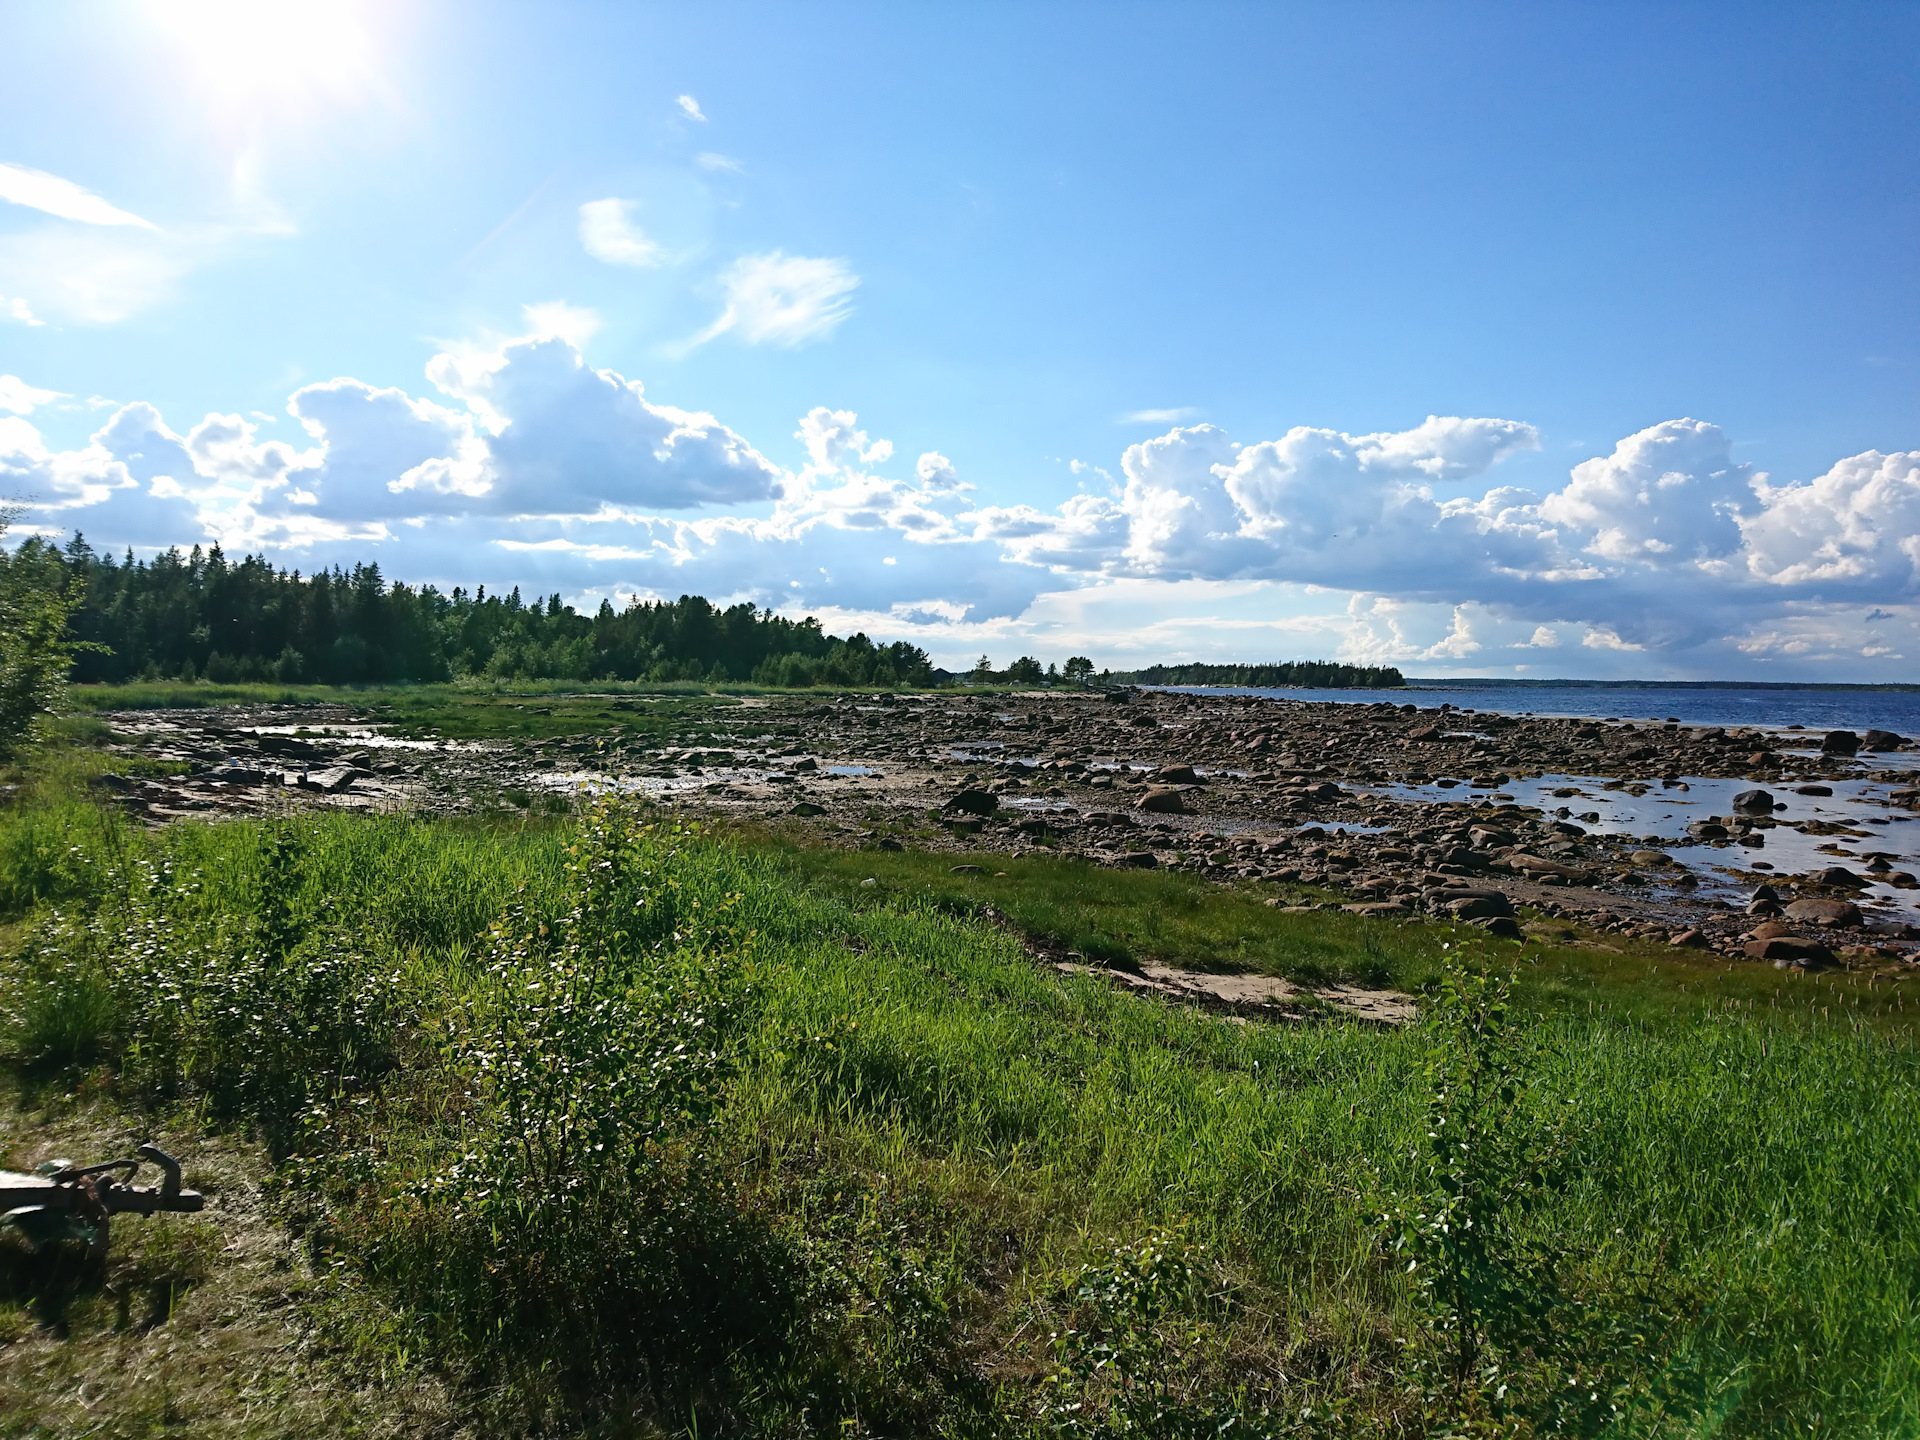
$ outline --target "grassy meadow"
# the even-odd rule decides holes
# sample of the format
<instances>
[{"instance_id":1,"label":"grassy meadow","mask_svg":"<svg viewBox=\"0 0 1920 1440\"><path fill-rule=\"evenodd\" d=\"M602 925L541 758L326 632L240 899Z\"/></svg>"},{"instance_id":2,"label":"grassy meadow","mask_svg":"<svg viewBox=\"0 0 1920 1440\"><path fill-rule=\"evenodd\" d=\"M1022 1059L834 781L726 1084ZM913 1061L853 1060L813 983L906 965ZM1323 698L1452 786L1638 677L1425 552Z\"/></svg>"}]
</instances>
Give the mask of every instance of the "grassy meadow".
<instances>
[{"instance_id":1,"label":"grassy meadow","mask_svg":"<svg viewBox=\"0 0 1920 1440\"><path fill-rule=\"evenodd\" d=\"M52 1434L221 1433L1022 1436L1506 1435L1865 1436L1920 1434L1920 1069L1898 987L1819 982L1662 950L1474 941L1472 931L1268 909L1254 893L1034 856L953 876L954 855L817 849L772 832L698 830L663 812L606 802L567 816L444 820L358 815L136 829L89 797L85 748L54 743L28 761L0 818L1 1164L164 1135L212 1197L206 1217L120 1224L106 1275L0 1231L0 1432ZM1139 998L1035 963L1025 940L1086 954L1399 985L1425 997L1417 1026L1246 1023Z\"/></svg>"}]
</instances>

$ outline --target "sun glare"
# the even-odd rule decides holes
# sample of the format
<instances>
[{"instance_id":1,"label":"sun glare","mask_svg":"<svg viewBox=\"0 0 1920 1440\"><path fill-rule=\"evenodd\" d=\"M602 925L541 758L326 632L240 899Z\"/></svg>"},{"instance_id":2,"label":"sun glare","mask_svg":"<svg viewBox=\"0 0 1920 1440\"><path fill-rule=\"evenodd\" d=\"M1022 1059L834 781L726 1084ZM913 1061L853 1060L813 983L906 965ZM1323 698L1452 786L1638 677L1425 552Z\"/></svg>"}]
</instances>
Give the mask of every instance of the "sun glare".
<instances>
[{"instance_id":1,"label":"sun glare","mask_svg":"<svg viewBox=\"0 0 1920 1440\"><path fill-rule=\"evenodd\" d=\"M208 90L231 99L295 101L322 97L345 98L373 81L372 45L361 6L338 0L153 0L153 9L164 28L184 46Z\"/></svg>"}]
</instances>

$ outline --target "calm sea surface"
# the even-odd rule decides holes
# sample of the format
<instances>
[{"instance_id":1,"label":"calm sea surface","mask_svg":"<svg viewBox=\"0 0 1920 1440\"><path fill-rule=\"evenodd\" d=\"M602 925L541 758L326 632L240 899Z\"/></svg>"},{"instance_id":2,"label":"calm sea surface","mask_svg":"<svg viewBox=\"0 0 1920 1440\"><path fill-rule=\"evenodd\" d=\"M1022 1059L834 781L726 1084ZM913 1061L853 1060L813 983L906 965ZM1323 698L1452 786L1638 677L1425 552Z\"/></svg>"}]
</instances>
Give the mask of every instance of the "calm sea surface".
<instances>
[{"instance_id":1,"label":"calm sea surface","mask_svg":"<svg viewBox=\"0 0 1920 1440\"><path fill-rule=\"evenodd\" d=\"M1836 689L1785 689L1613 687L1602 689L1576 686L1496 687L1415 684L1396 690L1267 689L1243 687L1160 687L1202 694L1245 694L1292 700L1368 704L1386 700L1430 709L1447 703L1459 709L1500 713L1671 721L1695 726L1802 727L1811 730L1878 728L1920 737L1920 691L1855 691Z\"/></svg>"}]
</instances>

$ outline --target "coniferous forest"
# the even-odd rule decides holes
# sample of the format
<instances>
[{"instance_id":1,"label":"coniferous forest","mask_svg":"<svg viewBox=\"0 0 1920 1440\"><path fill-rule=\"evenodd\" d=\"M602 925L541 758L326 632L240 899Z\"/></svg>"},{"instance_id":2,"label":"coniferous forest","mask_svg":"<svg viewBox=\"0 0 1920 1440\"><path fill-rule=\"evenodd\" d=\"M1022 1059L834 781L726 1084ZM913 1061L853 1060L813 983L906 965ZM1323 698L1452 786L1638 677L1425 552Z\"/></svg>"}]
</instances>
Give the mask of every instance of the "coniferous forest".
<instances>
[{"instance_id":1,"label":"coniferous forest","mask_svg":"<svg viewBox=\"0 0 1920 1440\"><path fill-rule=\"evenodd\" d=\"M795 621L743 602L723 609L696 595L616 609L607 601L590 617L563 603L557 594L525 601L517 587L507 595L389 582L375 563L302 575L252 555L233 563L219 549L168 550L148 561L97 553L77 534L62 548L32 539L24 545L80 583L82 598L72 617L73 638L82 643L73 678L81 683L157 679L347 684L445 680L456 677L736 681L782 686L931 684L935 675L927 653L912 644L828 635L812 617Z\"/></svg>"}]
</instances>

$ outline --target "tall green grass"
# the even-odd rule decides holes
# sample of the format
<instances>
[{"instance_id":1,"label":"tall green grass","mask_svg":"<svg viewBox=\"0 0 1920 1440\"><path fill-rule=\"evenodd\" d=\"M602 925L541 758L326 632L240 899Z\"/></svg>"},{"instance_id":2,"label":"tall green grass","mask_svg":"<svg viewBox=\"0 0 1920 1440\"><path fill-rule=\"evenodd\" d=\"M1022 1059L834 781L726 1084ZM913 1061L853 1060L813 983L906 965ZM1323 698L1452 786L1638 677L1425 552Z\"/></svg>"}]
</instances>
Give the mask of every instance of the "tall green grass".
<instances>
[{"instance_id":1,"label":"tall green grass","mask_svg":"<svg viewBox=\"0 0 1920 1440\"><path fill-rule=\"evenodd\" d=\"M806 886L785 863L609 804L566 826L491 827L355 816L128 831L48 798L0 823L8 895L38 917L6 973L9 1046L21 1066L103 1065L131 1104L162 1094L263 1129L282 1157L283 1202L327 1267L353 1337L449 1374L483 1428L770 1434L1515 1433L1885 1435L1920 1430L1920 1076L1911 1044L1838 1021L1779 1025L1727 1014L1646 1024L1569 1007L1512 1020L1513 1099L1486 1113L1558 1136L1552 1165L1475 1180L1505 1239L1488 1263L1536 1288L1492 1342L1488 1375L1449 1376L1446 1320L1408 1269L1387 1215L1432 1209L1436 1081L1479 1053L1474 1026L1257 1025L1174 1008L1036 966L1013 935L930 898Z\"/></svg>"}]
</instances>

